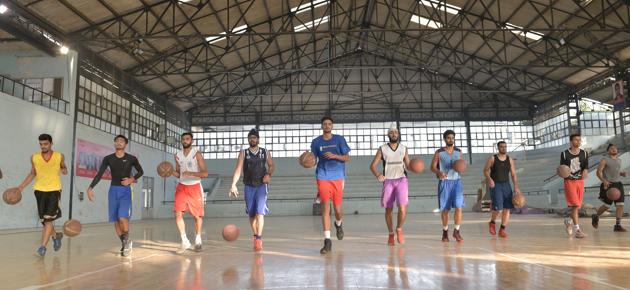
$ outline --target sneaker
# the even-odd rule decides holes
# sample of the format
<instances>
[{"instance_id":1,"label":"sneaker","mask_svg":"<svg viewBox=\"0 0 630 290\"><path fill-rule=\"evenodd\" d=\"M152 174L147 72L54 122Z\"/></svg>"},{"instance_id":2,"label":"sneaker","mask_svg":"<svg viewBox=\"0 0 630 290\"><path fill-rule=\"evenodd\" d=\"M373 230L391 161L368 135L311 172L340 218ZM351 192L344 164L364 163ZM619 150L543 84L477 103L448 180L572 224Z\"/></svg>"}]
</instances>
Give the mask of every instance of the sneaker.
<instances>
[{"instance_id":1,"label":"sneaker","mask_svg":"<svg viewBox=\"0 0 630 290\"><path fill-rule=\"evenodd\" d=\"M125 245L123 249L122 255L123 257L127 257L131 255L132 251L133 242L129 239L127 239L125 243Z\"/></svg>"},{"instance_id":2,"label":"sneaker","mask_svg":"<svg viewBox=\"0 0 630 290\"><path fill-rule=\"evenodd\" d=\"M593 228L598 229L599 216L595 214L594 214L591 216L592 220L592 224Z\"/></svg>"},{"instance_id":3,"label":"sneaker","mask_svg":"<svg viewBox=\"0 0 630 290\"><path fill-rule=\"evenodd\" d=\"M54 251L59 251L62 246L62 242L61 241L63 237L63 233L59 232L57 232L53 238L52 236L53 244Z\"/></svg>"},{"instance_id":4,"label":"sneaker","mask_svg":"<svg viewBox=\"0 0 630 290\"><path fill-rule=\"evenodd\" d=\"M331 240L329 239L325 239L324 242L324 247L320 250L320 254L326 254L330 252L331 252L332 244Z\"/></svg>"},{"instance_id":5,"label":"sneaker","mask_svg":"<svg viewBox=\"0 0 630 290\"><path fill-rule=\"evenodd\" d=\"M394 246L395 244L395 238L394 240L395 235L393 234L389 234L388 240L387 244L390 246Z\"/></svg>"},{"instance_id":6,"label":"sneaker","mask_svg":"<svg viewBox=\"0 0 630 290\"><path fill-rule=\"evenodd\" d=\"M36 253L35 254L40 257L44 257L46 253L47 249L45 248L47 247L41 246L36 250Z\"/></svg>"},{"instance_id":7,"label":"sneaker","mask_svg":"<svg viewBox=\"0 0 630 290\"><path fill-rule=\"evenodd\" d=\"M585 238L587 235L583 233L581 229L577 229L575 232L575 238Z\"/></svg>"},{"instance_id":8,"label":"sneaker","mask_svg":"<svg viewBox=\"0 0 630 290\"><path fill-rule=\"evenodd\" d=\"M489 230L490 234L494 236L495 234L496 236L496 227L495 229L496 224L493 222L489 222Z\"/></svg>"},{"instance_id":9,"label":"sneaker","mask_svg":"<svg viewBox=\"0 0 630 290\"><path fill-rule=\"evenodd\" d=\"M505 229L506 228L500 228L498 235L501 238L506 238L507 236Z\"/></svg>"},{"instance_id":10,"label":"sneaker","mask_svg":"<svg viewBox=\"0 0 630 290\"><path fill-rule=\"evenodd\" d=\"M202 243L195 243L194 247L194 251L199 252L203 251L202 250Z\"/></svg>"},{"instance_id":11,"label":"sneaker","mask_svg":"<svg viewBox=\"0 0 630 290\"><path fill-rule=\"evenodd\" d=\"M443 242L449 242L448 231L449 230L443 230L442 241Z\"/></svg>"},{"instance_id":12,"label":"sneaker","mask_svg":"<svg viewBox=\"0 0 630 290\"><path fill-rule=\"evenodd\" d=\"M624 232L628 231L619 224L615 224L617 225L614 225L614 227L613 231L616 232Z\"/></svg>"},{"instance_id":13,"label":"sneaker","mask_svg":"<svg viewBox=\"0 0 630 290\"><path fill-rule=\"evenodd\" d=\"M336 230L336 235L338 239L339 240L343 240L344 236L343 225L343 223L340 225L338 227L335 221L334 223Z\"/></svg>"},{"instance_id":14,"label":"sneaker","mask_svg":"<svg viewBox=\"0 0 630 290\"><path fill-rule=\"evenodd\" d=\"M186 250L191 249L192 245L191 245L190 241L186 240L184 241L182 241L181 245L177 252L179 254L181 254L185 252Z\"/></svg>"},{"instance_id":15,"label":"sneaker","mask_svg":"<svg viewBox=\"0 0 630 290\"><path fill-rule=\"evenodd\" d=\"M397 240L399 244L404 244L405 242L404 234L402 229L400 228L396 230Z\"/></svg>"},{"instance_id":16,"label":"sneaker","mask_svg":"<svg viewBox=\"0 0 630 290\"><path fill-rule=\"evenodd\" d=\"M568 236L572 236L573 232L573 222L569 219L565 219L564 222L566 232Z\"/></svg>"},{"instance_id":17,"label":"sneaker","mask_svg":"<svg viewBox=\"0 0 630 290\"><path fill-rule=\"evenodd\" d=\"M463 240L463 238L462 238L459 230L454 230L453 235L453 236L456 240L458 242L462 242Z\"/></svg>"},{"instance_id":18,"label":"sneaker","mask_svg":"<svg viewBox=\"0 0 630 290\"><path fill-rule=\"evenodd\" d=\"M254 251L261 251L262 249L262 245L263 243L261 239L256 239L254 242Z\"/></svg>"}]
</instances>

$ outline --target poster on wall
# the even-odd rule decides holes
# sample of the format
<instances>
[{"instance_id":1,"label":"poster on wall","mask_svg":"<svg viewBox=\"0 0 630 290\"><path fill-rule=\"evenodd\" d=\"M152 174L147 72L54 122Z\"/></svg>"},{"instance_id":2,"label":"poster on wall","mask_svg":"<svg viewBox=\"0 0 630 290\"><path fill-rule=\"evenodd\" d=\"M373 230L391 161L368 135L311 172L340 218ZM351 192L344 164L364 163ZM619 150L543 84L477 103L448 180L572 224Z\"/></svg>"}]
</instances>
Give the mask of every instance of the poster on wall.
<instances>
[{"instance_id":1,"label":"poster on wall","mask_svg":"<svg viewBox=\"0 0 630 290\"><path fill-rule=\"evenodd\" d=\"M625 107L625 98L624 93L623 82L624 81L621 80L617 81L612 84L613 96L613 100L614 110L616 111L623 110Z\"/></svg>"},{"instance_id":2,"label":"poster on wall","mask_svg":"<svg viewBox=\"0 0 630 290\"><path fill-rule=\"evenodd\" d=\"M111 146L105 146L80 139L77 139L76 154L76 175L83 177L94 178L96 175L104 157L113 153L115 149ZM107 168L101 179L111 180L111 173ZM138 157L137 155L127 151L128 154ZM131 174L135 174L135 169L133 169Z\"/></svg>"}]
</instances>

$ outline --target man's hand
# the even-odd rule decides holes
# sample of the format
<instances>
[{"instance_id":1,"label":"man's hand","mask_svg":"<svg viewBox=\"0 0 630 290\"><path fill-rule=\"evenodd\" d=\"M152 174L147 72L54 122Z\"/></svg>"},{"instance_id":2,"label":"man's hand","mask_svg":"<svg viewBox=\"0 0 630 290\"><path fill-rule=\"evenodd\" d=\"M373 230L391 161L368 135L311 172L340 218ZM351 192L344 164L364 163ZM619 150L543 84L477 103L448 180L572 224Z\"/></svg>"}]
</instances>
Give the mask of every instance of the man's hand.
<instances>
[{"instance_id":1,"label":"man's hand","mask_svg":"<svg viewBox=\"0 0 630 290\"><path fill-rule=\"evenodd\" d=\"M603 183L603 185L604 189L608 189L610 185L610 182L608 180L604 180Z\"/></svg>"},{"instance_id":2,"label":"man's hand","mask_svg":"<svg viewBox=\"0 0 630 290\"><path fill-rule=\"evenodd\" d=\"M89 201L93 202L94 200L94 193L92 188L90 186L87 190L88 196Z\"/></svg>"},{"instance_id":3,"label":"man's hand","mask_svg":"<svg viewBox=\"0 0 630 290\"><path fill-rule=\"evenodd\" d=\"M625 177L627 177L627 172L623 171L621 173L620 171L620 176Z\"/></svg>"},{"instance_id":4,"label":"man's hand","mask_svg":"<svg viewBox=\"0 0 630 290\"><path fill-rule=\"evenodd\" d=\"M437 178L441 180L444 180L448 178L446 177L448 177L446 173L440 171L437 175L436 173Z\"/></svg>"},{"instance_id":5,"label":"man's hand","mask_svg":"<svg viewBox=\"0 0 630 290\"><path fill-rule=\"evenodd\" d=\"M271 176L268 174L266 174L263 178L263 182L264 184L268 184L270 182Z\"/></svg>"},{"instance_id":6,"label":"man's hand","mask_svg":"<svg viewBox=\"0 0 630 290\"><path fill-rule=\"evenodd\" d=\"M127 186L131 184L135 181L135 178L133 177L125 177L127 178L123 178L123 180L121 182L122 185Z\"/></svg>"},{"instance_id":7,"label":"man's hand","mask_svg":"<svg viewBox=\"0 0 630 290\"><path fill-rule=\"evenodd\" d=\"M61 171L63 175L67 175L68 174L68 170L65 166Z\"/></svg>"},{"instance_id":8,"label":"man's hand","mask_svg":"<svg viewBox=\"0 0 630 290\"><path fill-rule=\"evenodd\" d=\"M234 197L234 198L238 197L239 194L236 185L232 185L229 193L229 197Z\"/></svg>"},{"instance_id":9,"label":"man's hand","mask_svg":"<svg viewBox=\"0 0 630 290\"><path fill-rule=\"evenodd\" d=\"M323 156L328 159L336 159L338 158L337 155L331 152L326 152Z\"/></svg>"},{"instance_id":10,"label":"man's hand","mask_svg":"<svg viewBox=\"0 0 630 290\"><path fill-rule=\"evenodd\" d=\"M490 188L494 188L495 187L495 183L493 179L491 178L490 177L487 181L488 185Z\"/></svg>"},{"instance_id":11,"label":"man's hand","mask_svg":"<svg viewBox=\"0 0 630 290\"><path fill-rule=\"evenodd\" d=\"M377 177L377 180L382 183L385 181L385 176L384 176L381 174L380 173Z\"/></svg>"}]
</instances>

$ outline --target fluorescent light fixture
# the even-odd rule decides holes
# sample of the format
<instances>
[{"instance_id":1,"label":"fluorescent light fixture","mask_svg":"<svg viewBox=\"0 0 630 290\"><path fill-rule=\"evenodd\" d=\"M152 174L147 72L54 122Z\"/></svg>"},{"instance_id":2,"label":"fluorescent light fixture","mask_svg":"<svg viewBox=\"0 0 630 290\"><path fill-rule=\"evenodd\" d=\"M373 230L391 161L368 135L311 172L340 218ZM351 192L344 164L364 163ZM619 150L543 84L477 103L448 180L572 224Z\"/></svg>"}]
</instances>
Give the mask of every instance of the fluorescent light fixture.
<instances>
[{"instance_id":1,"label":"fluorescent light fixture","mask_svg":"<svg viewBox=\"0 0 630 290\"><path fill-rule=\"evenodd\" d=\"M517 35L523 36L527 38L531 39L535 41L539 40L545 35L541 33L534 31L525 31L524 28L510 23L506 23L505 28L509 30L513 33Z\"/></svg>"},{"instance_id":2,"label":"fluorescent light fixture","mask_svg":"<svg viewBox=\"0 0 630 290\"><path fill-rule=\"evenodd\" d=\"M0 14L3 14L8 11L8 7L2 4L0 4Z\"/></svg>"},{"instance_id":3,"label":"fluorescent light fixture","mask_svg":"<svg viewBox=\"0 0 630 290\"><path fill-rule=\"evenodd\" d=\"M454 5L448 4L446 2L431 0L420 0L419 3L425 6L434 8L434 9L446 12L447 13L456 15L457 14L462 10L460 7Z\"/></svg>"},{"instance_id":4,"label":"fluorescent light fixture","mask_svg":"<svg viewBox=\"0 0 630 290\"><path fill-rule=\"evenodd\" d=\"M61 54L65 54L64 55L68 53L69 52L69 48L65 46L61 46L59 50Z\"/></svg>"},{"instance_id":5,"label":"fluorescent light fixture","mask_svg":"<svg viewBox=\"0 0 630 290\"><path fill-rule=\"evenodd\" d=\"M410 21L413 22L417 23L421 25L437 29L442 27L442 24L440 23L421 16L416 15L412 15Z\"/></svg>"},{"instance_id":6,"label":"fluorescent light fixture","mask_svg":"<svg viewBox=\"0 0 630 290\"><path fill-rule=\"evenodd\" d=\"M329 4L329 0L309 0L308 3L303 4L296 7L292 7L290 11L295 13L296 14L297 14L308 11L308 10L327 5Z\"/></svg>"},{"instance_id":7,"label":"fluorescent light fixture","mask_svg":"<svg viewBox=\"0 0 630 290\"><path fill-rule=\"evenodd\" d=\"M298 25L294 27L294 32L298 32L303 30L310 29L323 23L325 23L329 21L329 16L326 16L322 17L306 23L304 24Z\"/></svg>"},{"instance_id":8,"label":"fluorescent light fixture","mask_svg":"<svg viewBox=\"0 0 630 290\"><path fill-rule=\"evenodd\" d=\"M221 32L220 35L214 36L209 36L205 38L206 42L209 42L207 43L212 44L226 39L226 37L224 36L219 36L221 35L225 35L228 33L224 32ZM243 25L232 29L232 33L236 34L240 34L245 33L248 27L247 25Z\"/></svg>"}]
</instances>

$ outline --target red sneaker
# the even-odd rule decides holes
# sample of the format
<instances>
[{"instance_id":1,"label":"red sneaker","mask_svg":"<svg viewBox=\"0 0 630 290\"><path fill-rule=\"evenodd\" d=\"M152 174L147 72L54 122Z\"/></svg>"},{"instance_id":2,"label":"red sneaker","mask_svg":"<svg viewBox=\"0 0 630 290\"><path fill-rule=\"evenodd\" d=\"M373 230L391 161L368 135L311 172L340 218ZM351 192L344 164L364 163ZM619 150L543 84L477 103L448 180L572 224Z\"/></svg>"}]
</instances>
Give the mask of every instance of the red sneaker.
<instances>
[{"instance_id":1,"label":"red sneaker","mask_svg":"<svg viewBox=\"0 0 630 290\"><path fill-rule=\"evenodd\" d=\"M404 234L402 229L400 227L399 230L398 228L396 232L397 238L397 240L399 244L404 244L405 242Z\"/></svg>"},{"instance_id":2,"label":"red sneaker","mask_svg":"<svg viewBox=\"0 0 630 290\"><path fill-rule=\"evenodd\" d=\"M499 233L500 234L498 234L500 238L506 238L507 236L507 235L504 228L500 228Z\"/></svg>"},{"instance_id":3,"label":"red sneaker","mask_svg":"<svg viewBox=\"0 0 630 290\"><path fill-rule=\"evenodd\" d=\"M442 241L443 242L449 242L448 234L448 230L443 230Z\"/></svg>"},{"instance_id":4,"label":"red sneaker","mask_svg":"<svg viewBox=\"0 0 630 290\"><path fill-rule=\"evenodd\" d=\"M495 234L496 236L496 230L495 225L496 227L495 223L491 222L489 222L489 230L490 234L494 236Z\"/></svg>"},{"instance_id":5,"label":"red sneaker","mask_svg":"<svg viewBox=\"0 0 630 290\"><path fill-rule=\"evenodd\" d=\"M395 245L394 238L394 234L389 234L388 240L387 244L389 245L387 246L393 246Z\"/></svg>"},{"instance_id":6,"label":"red sneaker","mask_svg":"<svg viewBox=\"0 0 630 290\"><path fill-rule=\"evenodd\" d=\"M261 251L262 249L262 240L260 239L256 239L254 242L254 250L257 251Z\"/></svg>"},{"instance_id":7,"label":"red sneaker","mask_svg":"<svg viewBox=\"0 0 630 290\"><path fill-rule=\"evenodd\" d=\"M460 231L458 230L454 230L453 235L453 236L456 240L458 242L462 242L463 240L463 239L460 234Z\"/></svg>"}]
</instances>

